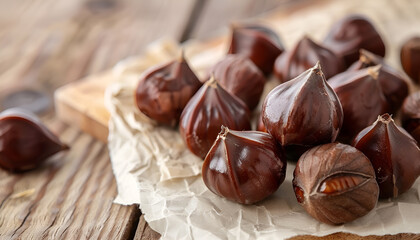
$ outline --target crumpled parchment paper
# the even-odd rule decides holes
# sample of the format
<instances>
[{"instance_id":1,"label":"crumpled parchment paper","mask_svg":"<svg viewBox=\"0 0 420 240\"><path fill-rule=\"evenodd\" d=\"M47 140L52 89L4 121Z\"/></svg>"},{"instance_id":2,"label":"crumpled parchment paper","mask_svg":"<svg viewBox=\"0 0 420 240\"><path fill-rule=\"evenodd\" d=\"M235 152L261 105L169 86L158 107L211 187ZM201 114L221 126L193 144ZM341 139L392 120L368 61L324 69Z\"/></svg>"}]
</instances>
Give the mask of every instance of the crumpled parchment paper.
<instances>
[{"instance_id":1,"label":"crumpled parchment paper","mask_svg":"<svg viewBox=\"0 0 420 240\"><path fill-rule=\"evenodd\" d=\"M286 179L275 194L258 204L247 206L228 201L215 195L206 188L201 177L202 161L187 150L177 130L159 126L140 113L134 104L134 90L139 76L148 66L171 59L176 53L178 48L174 42L163 41L149 48L145 57L123 61L115 67L114 72L119 81L106 90L106 105L111 114L109 141L110 156L118 187L118 195L114 202L121 204L129 204L138 203L150 227L161 234L163 239L282 239L302 234L325 235L340 231L366 235L374 234L379 235L405 232L420 233L420 178L410 190L395 200L381 200L375 209L365 216L353 222L339 226L332 226L321 223L309 216L296 201L291 183L294 164L288 162ZM210 66L221 57L224 51L222 47L205 54L206 62L201 58L187 57L190 63L202 77L206 66Z\"/></svg>"}]
</instances>

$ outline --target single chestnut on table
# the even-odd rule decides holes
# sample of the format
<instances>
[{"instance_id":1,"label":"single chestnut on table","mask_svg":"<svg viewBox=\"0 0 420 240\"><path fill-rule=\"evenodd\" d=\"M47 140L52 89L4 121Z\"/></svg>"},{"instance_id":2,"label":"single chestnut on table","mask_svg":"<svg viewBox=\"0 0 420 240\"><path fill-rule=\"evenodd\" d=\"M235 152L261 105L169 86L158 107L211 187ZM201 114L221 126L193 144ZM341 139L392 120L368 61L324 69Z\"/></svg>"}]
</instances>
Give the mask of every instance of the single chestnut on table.
<instances>
[{"instance_id":1,"label":"single chestnut on table","mask_svg":"<svg viewBox=\"0 0 420 240\"><path fill-rule=\"evenodd\" d=\"M147 116L161 124L173 127L177 125L181 114L184 108L190 99L202 85L202 84L187 63L182 52L180 58L164 64L148 69L141 77L135 92L135 99L138 109Z\"/></svg>"},{"instance_id":2,"label":"single chestnut on table","mask_svg":"<svg viewBox=\"0 0 420 240\"><path fill-rule=\"evenodd\" d=\"M403 129L395 124L392 118L389 114L385 114L378 117L377 121L360 132L354 140L352 145L364 153L371 161L376 173L376 178L380 188L380 198L391 198L396 197L405 192L409 189L420 174L420 150L415 140Z\"/></svg>"},{"instance_id":3,"label":"single chestnut on table","mask_svg":"<svg viewBox=\"0 0 420 240\"><path fill-rule=\"evenodd\" d=\"M350 142L361 130L370 125L376 120L378 115L386 113L390 111L390 105L384 95L380 84L378 78L381 67L380 65L376 66L354 71L347 71L337 75L327 81L334 90L340 100L344 114L344 119L342 129L339 137L340 141L346 142Z\"/></svg>"},{"instance_id":4,"label":"single chestnut on table","mask_svg":"<svg viewBox=\"0 0 420 240\"><path fill-rule=\"evenodd\" d=\"M192 153L203 159L206 155L216 139L222 125L235 130L251 130L250 119L250 112L247 106L240 99L224 90L217 82L213 75L197 92L188 103L181 114L179 127L181 136Z\"/></svg>"},{"instance_id":5,"label":"single chestnut on table","mask_svg":"<svg viewBox=\"0 0 420 240\"><path fill-rule=\"evenodd\" d=\"M349 15L334 24L324 40L323 44L333 51L337 56L342 58L347 66L349 66L359 58L359 49L365 49L373 53L383 57L385 56L385 45L380 35L372 23L368 18L360 15Z\"/></svg>"},{"instance_id":6,"label":"single chestnut on table","mask_svg":"<svg viewBox=\"0 0 420 240\"><path fill-rule=\"evenodd\" d=\"M313 66L319 61L326 79L327 79L345 70L344 64L341 58L337 57L333 52L325 47L318 44L313 41L308 36L304 36L292 49L284 52L276 59L274 67L274 73L281 82L286 82L296 77Z\"/></svg>"},{"instance_id":7,"label":"single chestnut on table","mask_svg":"<svg viewBox=\"0 0 420 240\"><path fill-rule=\"evenodd\" d=\"M274 88L267 96L263 104L262 111L262 120L268 132L285 148L288 155L297 150L302 149L301 153L312 146L335 141L341 129L343 120L343 111L339 99L334 91L327 82L324 76L319 62L315 66L309 69L294 79L281 84ZM292 149L294 151L287 150L287 148Z\"/></svg>"},{"instance_id":8,"label":"single chestnut on table","mask_svg":"<svg viewBox=\"0 0 420 240\"><path fill-rule=\"evenodd\" d=\"M418 84L419 82L420 84L420 37L416 36L407 40L402 46L400 52L401 64L404 70L411 79Z\"/></svg>"},{"instance_id":9,"label":"single chestnut on table","mask_svg":"<svg viewBox=\"0 0 420 240\"><path fill-rule=\"evenodd\" d=\"M409 92L408 84L409 80L405 77L398 71L386 63L383 58L370 52L365 49L360 50L360 55L359 60L351 65L347 71L353 71L362 69L378 65L382 66L379 71L378 79L385 97L389 103L391 108L390 112L394 113L398 111Z\"/></svg>"},{"instance_id":10,"label":"single chestnut on table","mask_svg":"<svg viewBox=\"0 0 420 240\"><path fill-rule=\"evenodd\" d=\"M420 144L420 91L418 91L411 94L405 99L401 109L400 116L401 114L401 120L403 128L409 132L417 142L419 146Z\"/></svg>"},{"instance_id":11,"label":"single chestnut on table","mask_svg":"<svg viewBox=\"0 0 420 240\"><path fill-rule=\"evenodd\" d=\"M232 34L230 46L228 53L233 54L243 54L254 62L257 67L266 75L270 74L272 72L275 59L285 50L277 34L270 29L264 26L255 24L243 24L241 25L232 25Z\"/></svg>"},{"instance_id":12,"label":"single chestnut on table","mask_svg":"<svg viewBox=\"0 0 420 240\"><path fill-rule=\"evenodd\" d=\"M285 173L287 164L281 148L270 134L256 131L234 131L222 126L222 129L205 159L202 168L202 174L203 180L209 190L218 195L227 199L244 204L252 204L261 201L276 191L285 178Z\"/></svg>"},{"instance_id":13,"label":"single chestnut on table","mask_svg":"<svg viewBox=\"0 0 420 240\"><path fill-rule=\"evenodd\" d=\"M218 82L225 90L241 99L247 105L250 110L253 110L258 104L264 89L265 82L265 78L263 74L259 69L249 58L244 55L236 54L228 54L225 58L218 62L209 72L214 75Z\"/></svg>"},{"instance_id":14,"label":"single chestnut on table","mask_svg":"<svg viewBox=\"0 0 420 240\"><path fill-rule=\"evenodd\" d=\"M69 147L61 142L35 115L22 109L14 108L3 111L0 115L0 167L6 170L14 172L20 172L34 169L51 156L58 152L68 149Z\"/></svg>"},{"instance_id":15,"label":"single chestnut on table","mask_svg":"<svg viewBox=\"0 0 420 240\"><path fill-rule=\"evenodd\" d=\"M292 182L297 200L310 215L321 222L334 225L350 222L369 213L375 206L378 200L379 189L375 177L375 172L369 160L362 152L351 146L339 143L331 143L317 146L309 150L302 155L298 161L294 173L294 177Z\"/></svg>"}]
</instances>

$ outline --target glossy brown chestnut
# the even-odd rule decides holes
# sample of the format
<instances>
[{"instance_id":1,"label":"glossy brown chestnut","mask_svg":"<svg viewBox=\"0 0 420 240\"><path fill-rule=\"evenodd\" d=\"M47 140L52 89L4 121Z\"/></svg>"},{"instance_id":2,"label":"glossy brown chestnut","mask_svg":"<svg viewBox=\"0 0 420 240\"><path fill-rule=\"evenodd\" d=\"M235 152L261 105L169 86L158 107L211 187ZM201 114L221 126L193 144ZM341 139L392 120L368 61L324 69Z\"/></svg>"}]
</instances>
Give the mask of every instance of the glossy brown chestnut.
<instances>
[{"instance_id":1,"label":"glossy brown chestnut","mask_svg":"<svg viewBox=\"0 0 420 240\"><path fill-rule=\"evenodd\" d=\"M205 159L202 169L202 174L203 180L207 187L214 193L229 200L245 204L252 204L264 199L276 191L285 178L286 164L287 164L280 147L272 136L266 133L255 131L237 131L231 130L222 126L222 129Z\"/></svg>"},{"instance_id":2,"label":"glossy brown chestnut","mask_svg":"<svg viewBox=\"0 0 420 240\"><path fill-rule=\"evenodd\" d=\"M416 142L404 129L397 126L389 114L385 114L378 117L377 121L370 126L362 130L356 137L353 142L353 146L363 152L371 161L376 173L376 178L379 185L381 198L389 198L396 197L405 192L409 189L420 174L420 150Z\"/></svg>"},{"instance_id":3,"label":"glossy brown chestnut","mask_svg":"<svg viewBox=\"0 0 420 240\"><path fill-rule=\"evenodd\" d=\"M262 120L268 132L274 136L279 143L283 146L297 145L302 146L311 146L335 141L336 138L341 128L343 119L343 111L339 100L332 88L328 85L322 72L318 62L314 67L304 72L296 78L280 85L275 88L267 95L262 108Z\"/></svg>"},{"instance_id":4,"label":"glossy brown chestnut","mask_svg":"<svg viewBox=\"0 0 420 240\"><path fill-rule=\"evenodd\" d=\"M366 50L362 49L360 52L360 56L358 61L354 63L349 67L348 71L360 70L361 69L378 65L382 66L379 71L378 79L385 97L390 104L391 108L390 112L394 113L401 107L402 103L407 96L409 91L408 84L408 80L400 73L397 70L386 64L383 58L370 52Z\"/></svg>"},{"instance_id":5,"label":"glossy brown chestnut","mask_svg":"<svg viewBox=\"0 0 420 240\"><path fill-rule=\"evenodd\" d=\"M378 117L376 116L389 112L390 106L385 97L379 82L378 77L381 66L376 66L354 71L347 71L336 76L330 79L328 82L335 91L340 100L344 114L344 119L342 129L340 133L340 140L344 142L349 142L363 129L373 123Z\"/></svg>"},{"instance_id":6,"label":"glossy brown chestnut","mask_svg":"<svg viewBox=\"0 0 420 240\"><path fill-rule=\"evenodd\" d=\"M276 59L274 67L274 73L281 82L286 82L296 77L313 66L319 61L326 79L327 79L345 70L344 64L341 58L337 57L332 51L312 41L308 36L304 36L292 49L283 53Z\"/></svg>"},{"instance_id":7,"label":"glossy brown chestnut","mask_svg":"<svg viewBox=\"0 0 420 240\"><path fill-rule=\"evenodd\" d=\"M51 156L56 153L69 148L64 144L49 130L45 126L35 115L24 110L15 108L3 111L0 115L0 167L9 171L18 172L34 169Z\"/></svg>"},{"instance_id":8,"label":"glossy brown chestnut","mask_svg":"<svg viewBox=\"0 0 420 240\"><path fill-rule=\"evenodd\" d=\"M177 125L178 121L183 109L190 99L201 86L202 84L191 69L182 54L181 58L159 66L151 68L144 73L141 78L136 89L135 96L136 104L140 111L149 117L161 124L168 125L173 127Z\"/></svg>"},{"instance_id":9,"label":"glossy brown chestnut","mask_svg":"<svg viewBox=\"0 0 420 240\"><path fill-rule=\"evenodd\" d=\"M253 61L263 73L267 75L272 72L273 66L275 60L284 50L284 48L280 41L279 36L270 29L264 26L258 25L253 25L250 24L246 25L238 25L232 27L232 34L230 47L228 53L233 54L243 54Z\"/></svg>"},{"instance_id":10,"label":"glossy brown chestnut","mask_svg":"<svg viewBox=\"0 0 420 240\"><path fill-rule=\"evenodd\" d=\"M250 130L250 113L248 108L240 99L224 90L217 82L213 76L211 79L204 84L191 99L185 108L181 115L180 122L180 133L185 143L192 153L204 159L216 138L222 125L235 130Z\"/></svg>"},{"instance_id":11,"label":"glossy brown chestnut","mask_svg":"<svg viewBox=\"0 0 420 240\"><path fill-rule=\"evenodd\" d=\"M349 15L334 24L324 40L323 44L333 51L337 56L342 58L347 66L349 66L359 58L359 50L364 49L381 56L385 56L385 46L381 37L369 19L360 15Z\"/></svg>"},{"instance_id":12,"label":"glossy brown chestnut","mask_svg":"<svg viewBox=\"0 0 420 240\"><path fill-rule=\"evenodd\" d=\"M374 208L378 200L379 189L375 177L375 172L368 158L361 152L351 146L339 143L331 143L312 148L303 154L298 161L294 172L293 185L296 197L298 201L311 216L320 221L329 224L340 224L350 222L365 215Z\"/></svg>"},{"instance_id":13,"label":"glossy brown chestnut","mask_svg":"<svg viewBox=\"0 0 420 240\"><path fill-rule=\"evenodd\" d=\"M214 75L220 85L228 92L240 98L246 104L251 111L256 107L261 97L265 83L265 78L263 74L253 62L243 55L229 54L212 68L210 72Z\"/></svg>"},{"instance_id":14,"label":"glossy brown chestnut","mask_svg":"<svg viewBox=\"0 0 420 240\"><path fill-rule=\"evenodd\" d=\"M401 64L404 70L411 79L417 83L420 83L420 37L412 37L403 44L400 52Z\"/></svg>"},{"instance_id":15,"label":"glossy brown chestnut","mask_svg":"<svg viewBox=\"0 0 420 240\"><path fill-rule=\"evenodd\" d=\"M416 129L420 126L420 91L410 94L404 101L401 110L400 114L401 116L401 121L402 125L410 134Z\"/></svg>"}]
</instances>

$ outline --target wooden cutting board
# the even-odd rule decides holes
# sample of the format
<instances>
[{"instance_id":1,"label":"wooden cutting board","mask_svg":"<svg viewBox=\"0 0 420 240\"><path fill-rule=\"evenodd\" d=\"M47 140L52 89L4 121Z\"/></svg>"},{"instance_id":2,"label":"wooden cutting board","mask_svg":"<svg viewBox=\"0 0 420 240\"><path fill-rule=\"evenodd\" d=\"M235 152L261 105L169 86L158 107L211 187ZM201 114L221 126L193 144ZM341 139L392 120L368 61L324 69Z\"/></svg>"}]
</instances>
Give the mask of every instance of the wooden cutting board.
<instances>
[{"instance_id":1,"label":"wooden cutting board","mask_svg":"<svg viewBox=\"0 0 420 240\"><path fill-rule=\"evenodd\" d=\"M382 1L368 0L339 1L327 0L320 0L307 3L294 4L289 8L277 9L253 21L260 22L267 25L277 32L287 48L292 47L302 36L306 34L316 41L321 42L333 23L344 16L351 13L359 13L368 16L374 23L386 42L386 60L397 69L401 69L399 61L399 50L402 43L409 37L413 35L420 35L420 1L403 0L399 1L387 0ZM105 142L107 142L109 114L104 105L104 93L107 86L118 80L113 71L109 70L69 84L58 89L55 94L56 113L61 120L77 126L82 130ZM229 32L225 31L223 36L203 42L189 41L183 45L188 59L205 59L209 52L218 51L222 48L226 48L229 40ZM170 41L161 41L149 47L145 54L135 59L145 68L159 63L159 54L173 54L172 50L176 44Z\"/></svg>"}]
</instances>

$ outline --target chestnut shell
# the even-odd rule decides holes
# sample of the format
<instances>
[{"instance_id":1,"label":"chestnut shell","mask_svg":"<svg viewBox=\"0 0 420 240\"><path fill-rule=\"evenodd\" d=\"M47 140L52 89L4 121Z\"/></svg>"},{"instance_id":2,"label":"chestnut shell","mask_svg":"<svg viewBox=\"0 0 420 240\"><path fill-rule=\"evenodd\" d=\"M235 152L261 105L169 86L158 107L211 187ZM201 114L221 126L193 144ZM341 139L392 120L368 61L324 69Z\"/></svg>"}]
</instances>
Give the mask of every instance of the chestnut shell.
<instances>
[{"instance_id":1,"label":"chestnut shell","mask_svg":"<svg viewBox=\"0 0 420 240\"><path fill-rule=\"evenodd\" d=\"M420 91L419 91L409 95L404 101L403 105L400 112L402 125L404 129L408 131L412 137L416 140L419 146L420 146Z\"/></svg>"},{"instance_id":2,"label":"chestnut shell","mask_svg":"<svg viewBox=\"0 0 420 240\"><path fill-rule=\"evenodd\" d=\"M222 125L235 130L251 130L250 119L250 113L248 108L240 99L224 90L213 77L203 85L191 99L183 111L181 115L179 127L181 136L189 149L196 155L203 159L210 149L218 134Z\"/></svg>"},{"instance_id":3,"label":"chestnut shell","mask_svg":"<svg viewBox=\"0 0 420 240\"><path fill-rule=\"evenodd\" d=\"M68 146L64 144L33 114L24 110L15 108L3 111L0 115L0 167L6 170L14 172L19 172L34 169L51 156L62 150L68 149Z\"/></svg>"},{"instance_id":4,"label":"chestnut shell","mask_svg":"<svg viewBox=\"0 0 420 240\"><path fill-rule=\"evenodd\" d=\"M380 198L389 198L396 197L409 189L420 174L420 150L416 142L404 129L397 126L389 114L385 114L378 117L377 121L360 132L355 138L352 145L364 153L371 161L376 173L376 178L380 188Z\"/></svg>"},{"instance_id":5,"label":"chestnut shell","mask_svg":"<svg viewBox=\"0 0 420 240\"><path fill-rule=\"evenodd\" d=\"M330 143L312 148L303 154L298 161L294 172L293 185L296 197L298 201L311 216L320 221L329 224L340 224L349 222L365 215L375 207L378 199L379 190L378 185L375 179L375 172L368 158L361 152L351 146L339 143Z\"/></svg>"},{"instance_id":6,"label":"chestnut shell","mask_svg":"<svg viewBox=\"0 0 420 240\"><path fill-rule=\"evenodd\" d=\"M376 116L389 112L390 106L385 97L379 82L378 77L381 66L376 66L354 71L347 71L336 76L330 79L328 82L334 90L340 100L344 114L344 119L342 129L339 137L341 142L349 142L363 129L373 123L378 117Z\"/></svg>"},{"instance_id":7,"label":"chestnut shell","mask_svg":"<svg viewBox=\"0 0 420 240\"><path fill-rule=\"evenodd\" d=\"M230 200L244 204L252 204L264 199L276 191L285 178L287 164L280 147L272 136L266 133L255 131L236 131L223 127L205 159L202 168L202 174L203 180L207 187L214 193Z\"/></svg>"},{"instance_id":8,"label":"chestnut shell","mask_svg":"<svg viewBox=\"0 0 420 240\"><path fill-rule=\"evenodd\" d=\"M334 142L341 128L343 119L343 111L339 99L333 90L326 81L318 62L314 67L306 71L294 79L279 85L272 90L267 96L262 107L262 120L268 132L273 135L282 146L295 145L311 146L324 143Z\"/></svg>"},{"instance_id":9,"label":"chestnut shell","mask_svg":"<svg viewBox=\"0 0 420 240\"><path fill-rule=\"evenodd\" d=\"M385 63L383 58L370 52L366 50L362 49L360 52L360 56L358 61L354 63L349 67L348 71L360 70L361 69L378 65L382 66L379 71L378 79L384 94L387 100L390 104L391 112L394 113L400 108L404 100L407 96L409 92L408 81L404 76L395 69Z\"/></svg>"},{"instance_id":10,"label":"chestnut shell","mask_svg":"<svg viewBox=\"0 0 420 240\"><path fill-rule=\"evenodd\" d=\"M400 53L401 64L404 70L411 79L417 83L419 83L420 81L420 37L416 36L409 39L403 44L401 48Z\"/></svg>"},{"instance_id":11,"label":"chestnut shell","mask_svg":"<svg viewBox=\"0 0 420 240\"><path fill-rule=\"evenodd\" d=\"M211 73L216 78L218 82L225 90L241 99L245 103L251 111L257 106L262 95L265 83L265 78L263 74L255 64L244 55L230 54L220 61L211 69Z\"/></svg>"},{"instance_id":12,"label":"chestnut shell","mask_svg":"<svg viewBox=\"0 0 420 240\"><path fill-rule=\"evenodd\" d=\"M243 54L253 61L258 68L266 75L270 74L272 72L275 59L285 50L278 36L270 29L264 26L255 24L244 24L242 25L236 25L232 27L232 34L230 47L227 53L234 54Z\"/></svg>"},{"instance_id":13,"label":"chestnut shell","mask_svg":"<svg viewBox=\"0 0 420 240\"><path fill-rule=\"evenodd\" d=\"M181 114L184 108L190 99L202 85L202 84L194 73L190 68L183 55L182 55L181 59L174 60L165 64L150 68L141 76L135 94L135 98L136 104L140 111L149 117L161 124L173 127L177 125Z\"/></svg>"},{"instance_id":14,"label":"chestnut shell","mask_svg":"<svg viewBox=\"0 0 420 240\"><path fill-rule=\"evenodd\" d=\"M381 56L385 56L385 46L381 37L369 19L364 16L358 15L350 15L340 20L332 26L329 32L323 42L323 45L328 46L337 56L342 58L347 66L349 66L359 58L359 50L364 49Z\"/></svg>"},{"instance_id":15,"label":"chestnut shell","mask_svg":"<svg viewBox=\"0 0 420 240\"><path fill-rule=\"evenodd\" d=\"M296 77L313 66L319 61L326 79L327 79L345 70L344 64L341 58L337 57L333 52L325 47L318 44L311 40L308 36L304 36L292 49L283 53L276 59L274 67L274 73L281 82L285 82Z\"/></svg>"}]
</instances>

